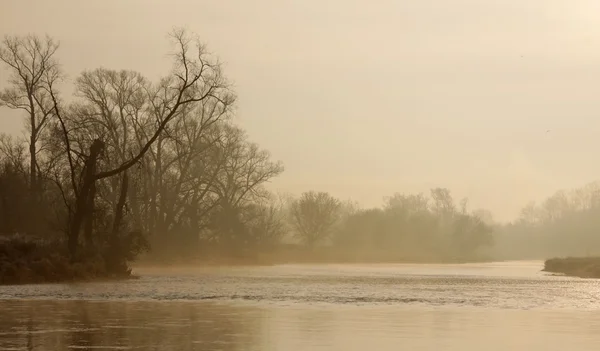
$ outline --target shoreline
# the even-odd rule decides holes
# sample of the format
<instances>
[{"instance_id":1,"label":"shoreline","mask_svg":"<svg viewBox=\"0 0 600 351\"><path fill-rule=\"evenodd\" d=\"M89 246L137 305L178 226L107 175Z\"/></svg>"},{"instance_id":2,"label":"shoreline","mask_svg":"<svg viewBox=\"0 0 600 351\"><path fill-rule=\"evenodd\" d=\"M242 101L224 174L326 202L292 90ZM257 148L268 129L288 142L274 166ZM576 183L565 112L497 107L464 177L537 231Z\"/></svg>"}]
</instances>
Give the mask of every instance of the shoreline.
<instances>
[{"instance_id":1,"label":"shoreline","mask_svg":"<svg viewBox=\"0 0 600 351\"><path fill-rule=\"evenodd\" d=\"M565 257L563 258L555 258L547 259L544 263L544 267L541 271L559 274L564 276L575 277L590 279L596 279L600 278L600 257Z\"/></svg>"},{"instance_id":2,"label":"shoreline","mask_svg":"<svg viewBox=\"0 0 600 351\"><path fill-rule=\"evenodd\" d=\"M269 267L281 265L373 265L377 264L388 265L398 264L415 265L446 265L469 264L499 262L504 262L495 260L449 261L414 261L406 260L366 261L310 260L273 262L239 261L234 262L225 260L219 261L205 261L199 260L197 261L165 262L164 263L154 262L138 262L130 265L132 273L127 276L111 276L103 275L95 276L77 277L69 276L64 279L57 278L45 281L38 276L34 279L27 279L28 277L19 281L13 280L5 282L0 281L0 286L40 285L53 284L74 284L87 283L110 282L135 280L139 279L143 276L135 271L137 270L158 270L181 269L199 269L222 268L259 267Z\"/></svg>"},{"instance_id":3,"label":"shoreline","mask_svg":"<svg viewBox=\"0 0 600 351\"><path fill-rule=\"evenodd\" d=\"M103 262L92 260L72 264L64 257L60 255L45 256L49 253L46 249L38 252L42 257L37 255L22 257L11 265L12 279L0 279L0 286L39 284L70 284L119 281L124 280L134 280L140 278L140 271L152 270L161 271L180 268L189 269L232 268L241 267L269 267L281 265L430 265L450 265L473 264L513 261L509 260L495 259L482 255L468 258L438 257L404 257L387 254L382 257L374 253L360 255L342 252L330 251L326 249L313 251L295 250L285 250L268 253L258 253L234 257L229 253L222 253L192 258L178 258L148 255L129 263L129 270L128 274L117 275L111 274L102 269Z\"/></svg>"}]
</instances>

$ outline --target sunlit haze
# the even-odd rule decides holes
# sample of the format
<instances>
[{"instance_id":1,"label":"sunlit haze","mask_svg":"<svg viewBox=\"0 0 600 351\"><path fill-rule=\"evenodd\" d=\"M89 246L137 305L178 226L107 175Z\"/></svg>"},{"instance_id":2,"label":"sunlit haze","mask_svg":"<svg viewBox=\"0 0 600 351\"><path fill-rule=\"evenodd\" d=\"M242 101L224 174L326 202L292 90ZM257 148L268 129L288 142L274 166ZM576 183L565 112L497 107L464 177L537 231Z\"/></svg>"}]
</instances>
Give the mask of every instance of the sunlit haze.
<instances>
[{"instance_id":1,"label":"sunlit haze","mask_svg":"<svg viewBox=\"0 0 600 351\"><path fill-rule=\"evenodd\" d=\"M86 68L134 69L154 79L170 69L166 34L175 26L183 26L198 34L212 52L220 58L238 96L236 119L255 141L284 163L286 170L268 186L272 190L298 194L307 190L327 191L340 199L351 199L365 206L376 206L394 192L428 192L429 188L440 186L449 188L456 199L469 197L471 208L484 207L492 211L496 219L511 220L529 200L541 200L559 189L578 187L599 178L600 127L598 89L600 78L600 3L596 0L563 1L559 0L350 1L346 0L314 1L134 1L3 1L0 5L0 35L49 34L62 43L57 56L71 80ZM23 118L4 108L0 112L0 130L18 134L23 130Z\"/></svg>"}]
</instances>

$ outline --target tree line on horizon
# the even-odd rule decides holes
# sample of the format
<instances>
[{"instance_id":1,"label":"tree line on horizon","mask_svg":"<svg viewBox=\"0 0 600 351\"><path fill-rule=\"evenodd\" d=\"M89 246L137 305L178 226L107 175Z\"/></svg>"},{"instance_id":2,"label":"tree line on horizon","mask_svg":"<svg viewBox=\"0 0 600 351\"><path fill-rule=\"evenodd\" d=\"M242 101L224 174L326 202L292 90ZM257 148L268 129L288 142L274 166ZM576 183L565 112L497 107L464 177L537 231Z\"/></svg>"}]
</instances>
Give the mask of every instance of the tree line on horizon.
<instances>
[{"instance_id":1,"label":"tree line on horizon","mask_svg":"<svg viewBox=\"0 0 600 351\"><path fill-rule=\"evenodd\" d=\"M592 182L582 187L567 191L561 190L538 203L532 202L523 207L517 219L508 223L495 225L495 246L493 250L493 256L504 259L544 259L554 257L577 256L595 256L600 255L600 182Z\"/></svg>"},{"instance_id":2,"label":"tree line on horizon","mask_svg":"<svg viewBox=\"0 0 600 351\"><path fill-rule=\"evenodd\" d=\"M0 135L0 235L24 234L53 244L56 252L73 264L96 259L95 269L116 274L129 273L129 263L148 249L150 257L217 255L245 258L261 252L275 251L291 240L301 244L310 252L326 246L347 260L462 260L479 258L480 249L493 245L495 226L486 211L468 211L466 199L456 204L447 188L431 189L430 196L394 194L381 208L360 209L322 192L307 191L297 198L278 196L269 192L264 185L284 171L282 163L271 159L269 152L250 140L244 131L234 121L236 97L218 61L193 34L175 29L170 36L173 46L171 71L154 83L136 71L101 68L86 70L73 79L74 93L69 97L61 90L68 81L56 56L60 46L52 37L24 36L7 36L0 45L0 63L8 74L7 87L0 91L0 107L21 111L28 136L23 139L4 134ZM0 270L10 260L6 257L33 254L34 249L24 247L19 250L0 250Z\"/></svg>"}]
</instances>

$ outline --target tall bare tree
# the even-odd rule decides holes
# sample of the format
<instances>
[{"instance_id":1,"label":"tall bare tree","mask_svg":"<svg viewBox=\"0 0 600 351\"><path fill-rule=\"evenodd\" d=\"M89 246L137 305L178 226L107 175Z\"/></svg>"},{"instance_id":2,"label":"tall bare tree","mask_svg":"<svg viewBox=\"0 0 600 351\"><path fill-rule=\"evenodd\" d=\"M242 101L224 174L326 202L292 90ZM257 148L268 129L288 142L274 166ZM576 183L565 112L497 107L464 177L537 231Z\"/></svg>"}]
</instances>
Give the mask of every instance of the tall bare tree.
<instances>
[{"instance_id":1,"label":"tall bare tree","mask_svg":"<svg viewBox=\"0 0 600 351\"><path fill-rule=\"evenodd\" d=\"M190 107L183 108L180 116L157 141L156 145L149 150L149 156L145 160L143 166L145 170L143 174L146 191L145 200L146 213L150 214L147 219L151 232L164 234L171 229L176 222L186 221L182 217L186 215L195 217L205 215L204 211L210 209L210 204L199 204L208 201L214 206L213 188L215 181L225 162L221 156L223 140L220 126L228 119L233 99L208 99ZM198 222L187 217L187 221Z\"/></svg>"},{"instance_id":2,"label":"tall bare tree","mask_svg":"<svg viewBox=\"0 0 600 351\"><path fill-rule=\"evenodd\" d=\"M260 149L257 145L248 141L244 131L232 125L224 125L222 129L222 137L218 151L221 166L214 180L213 192L218 200L217 206L212 214L211 239L237 247L241 243L246 242L250 233L243 217L247 205L251 202L259 202L265 199L270 195L264 188L264 184L283 171L282 163L271 161L269 153L265 150Z\"/></svg>"},{"instance_id":3,"label":"tall bare tree","mask_svg":"<svg viewBox=\"0 0 600 351\"><path fill-rule=\"evenodd\" d=\"M102 70L84 73L78 81L78 93L83 99L82 106L71 115L65 113L58 100L53 98L55 104L53 109L61 125L70 166L75 199L69 228L68 247L72 257L76 256L80 232L84 223L90 223L95 199L97 182L122 174L142 160L153 145L163 134L170 122L180 117L185 107L211 99L230 105L233 96L226 93L229 89L218 62L212 59L198 40L182 30L175 30L171 37L176 48L173 54L174 63L172 73L155 85L148 84L136 73L106 71ZM126 194L127 178L122 176L116 211L121 211ZM79 143L81 149L74 154L81 155L78 168L72 155L73 147ZM132 135L140 121L146 125L142 135ZM50 86L48 91L52 97L56 95ZM135 143L133 138L140 138Z\"/></svg>"},{"instance_id":4,"label":"tall bare tree","mask_svg":"<svg viewBox=\"0 0 600 351\"><path fill-rule=\"evenodd\" d=\"M26 111L27 117L27 125L29 129L29 185L34 198L38 191L38 166L37 157L38 151L37 144L52 112L52 100L44 88L45 78L49 75L55 76L60 73L55 54L60 45L50 37L41 38L33 35L5 37L0 46L0 61L4 63L10 73L9 86L0 92L0 105L13 109Z\"/></svg>"}]
</instances>

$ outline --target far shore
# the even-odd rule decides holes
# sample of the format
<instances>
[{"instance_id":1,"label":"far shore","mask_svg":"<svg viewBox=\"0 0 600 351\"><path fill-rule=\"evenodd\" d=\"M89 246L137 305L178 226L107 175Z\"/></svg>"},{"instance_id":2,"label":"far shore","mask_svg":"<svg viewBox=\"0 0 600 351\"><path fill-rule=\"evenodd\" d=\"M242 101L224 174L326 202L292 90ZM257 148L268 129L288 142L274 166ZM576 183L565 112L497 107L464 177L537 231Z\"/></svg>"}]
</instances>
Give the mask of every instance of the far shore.
<instances>
[{"instance_id":1,"label":"far shore","mask_svg":"<svg viewBox=\"0 0 600 351\"><path fill-rule=\"evenodd\" d=\"M600 257L567 257L563 258L554 258L546 260L545 262L543 271L560 274L567 276L586 278L600 278Z\"/></svg>"}]
</instances>

